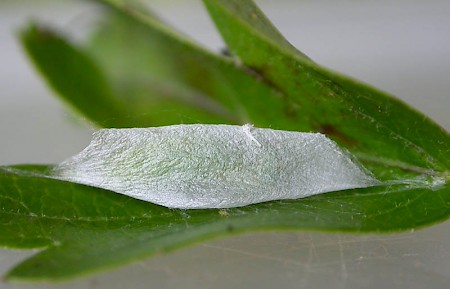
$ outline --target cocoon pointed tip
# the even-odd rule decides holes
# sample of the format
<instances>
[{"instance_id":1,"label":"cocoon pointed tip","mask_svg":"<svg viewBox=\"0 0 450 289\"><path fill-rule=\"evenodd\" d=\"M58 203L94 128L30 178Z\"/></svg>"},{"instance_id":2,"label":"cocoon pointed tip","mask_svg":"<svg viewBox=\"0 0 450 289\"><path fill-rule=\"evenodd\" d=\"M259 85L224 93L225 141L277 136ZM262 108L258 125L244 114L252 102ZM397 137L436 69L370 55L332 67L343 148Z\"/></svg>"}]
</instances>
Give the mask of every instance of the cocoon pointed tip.
<instances>
[{"instance_id":1,"label":"cocoon pointed tip","mask_svg":"<svg viewBox=\"0 0 450 289\"><path fill-rule=\"evenodd\" d=\"M55 178L76 182L106 189L135 198L172 208L194 209L205 208L228 208L281 199L295 199L332 191L373 186L379 183L368 171L352 160L350 156L324 135L317 133L305 133L256 128L248 125L243 126L221 125L175 125L166 127L119 129L105 129L95 132L90 145L81 152L58 165L53 172Z\"/></svg>"}]
</instances>

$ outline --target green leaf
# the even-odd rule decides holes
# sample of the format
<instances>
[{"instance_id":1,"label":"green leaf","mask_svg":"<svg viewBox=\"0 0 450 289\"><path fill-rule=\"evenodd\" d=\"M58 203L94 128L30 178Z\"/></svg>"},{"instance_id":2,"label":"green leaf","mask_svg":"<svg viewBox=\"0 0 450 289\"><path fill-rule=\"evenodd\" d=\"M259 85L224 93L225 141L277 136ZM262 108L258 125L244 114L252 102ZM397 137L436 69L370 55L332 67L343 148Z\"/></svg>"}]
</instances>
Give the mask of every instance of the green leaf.
<instances>
[{"instance_id":1,"label":"green leaf","mask_svg":"<svg viewBox=\"0 0 450 289\"><path fill-rule=\"evenodd\" d=\"M323 131L357 155L359 159L365 163L374 163L397 167L417 172L446 171L450 165L450 143L448 133L430 120L395 98L368 86L323 68L298 54L286 49L284 43L277 38L271 38L271 25L255 25L248 19L262 18L256 5L250 0L204 0L210 14L231 51L239 56L242 62L256 71L269 83L275 87L293 104L294 109L291 116L293 120L289 129ZM393 174L386 174L387 178L392 178Z\"/></svg>"},{"instance_id":2,"label":"green leaf","mask_svg":"<svg viewBox=\"0 0 450 289\"><path fill-rule=\"evenodd\" d=\"M78 47L48 28L31 27L23 33L23 43L37 67L65 100L98 125L104 127L141 127L156 126L180 123L220 123L241 124L251 121L256 124L268 122L266 119L276 119L288 105L280 101L280 95L254 76L243 67L239 67L230 59L210 53L184 38L150 14L145 14L132 6L117 7L113 5L106 7L107 17L100 24L90 43L84 47ZM64 86L68 78L74 78L90 70L94 66L102 81L91 79L85 89L78 90L78 84L70 87ZM101 91L108 91L110 103L118 103L121 111L106 109L101 100L105 94ZM55 50L52 61L48 61L49 56L44 53L36 53L35 51ZM72 75L63 75L53 72L53 65L58 66L57 71L71 71ZM89 59L89 66L85 62L75 61L76 57ZM102 114L89 113L85 107L93 110L102 110ZM39 36L52 34L52 38ZM64 44L55 47L54 42ZM132 43L132 53L130 53L130 43ZM66 55L56 59L56 55Z\"/></svg>"},{"instance_id":3,"label":"green leaf","mask_svg":"<svg viewBox=\"0 0 450 289\"><path fill-rule=\"evenodd\" d=\"M417 187L396 185L344 191L320 195L300 200L278 201L224 210L186 210L170 209L134 199L105 190L57 180L45 177L42 173L48 167L16 167L0 167L0 198L2 205L0 209L0 245L14 248L27 248L44 247L43 251L18 265L7 274L7 279L36 280L51 280L62 279L116 266L155 254L172 250L179 247L210 238L250 231L275 230L314 230L360 232L384 232L415 228L447 218L450 213L450 189L447 185L435 190L430 187Z\"/></svg>"},{"instance_id":4,"label":"green leaf","mask_svg":"<svg viewBox=\"0 0 450 289\"><path fill-rule=\"evenodd\" d=\"M34 63L41 73L46 79L48 83L64 100L68 100L73 106L93 121L96 122L109 119L110 115L119 116L126 116L125 111L112 95L112 93L103 74L93 60L79 50L71 46L66 42L51 31L47 29L40 29L34 25L30 25L28 29L21 34L21 39L24 46Z\"/></svg>"},{"instance_id":5,"label":"green leaf","mask_svg":"<svg viewBox=\"0 0 450 289\"><path fill-rule=\"evenodd\" d=\"M252 27L253 30L258 33L260 37L264 38L264 41L269 42L273 45L275 45L288 53L292 53L301 58L308 60L309 58L290 44L272 24L259 8L253 2L249 1L204 1L213 17L220 17L218 13L214 13L214 8L218 7L219 2L225 2L221 5L226 5L227 10L245 23L248 27ZM247 47L251 49L250 46L260 44L257 42L253 42L248 38L242 38L241 41L245 42ZM235 38L240 38L246 34L240 33L234 35ZM219 27L226 30L228 27ZM208 5L212 2L213 5ZM246 52L251 53L251 50Z\"/></svg>"},{"instance_id":6,"label":"green leaf","mask_svg":"<svg viewBox=\"0 0 450 289\"><path fill-rule=\"evenodd\" d=\"M1 167L0 172L0 231L0 245L13 248L44 248L42 252L23 262L8 273L9 279L50 280L72 277L111 267L213 237L257 230L310 230L356 232L390 232L422 227L448 218L450 214L449 168L450 164L450 138L447 132L401 102L377 90L320 67L290 45L251 1L204 1L230 49L240 60L210 53L177 33L150 14L120 1L105 0L107 17L88 45L74 45L56 33L33 25L22 34L23 43L38 68L60 96L80 112L100 126L113 127L145 126L195 122L210 123L235 123L252 122L257 126L300 131L322 131L352 152L381 180L390 180L382 186L330 193L299 200L277 201L226 210L174 210L139 201L104 190L57 180L46 177L47 167Z\"/></svg>"}]
</instances>

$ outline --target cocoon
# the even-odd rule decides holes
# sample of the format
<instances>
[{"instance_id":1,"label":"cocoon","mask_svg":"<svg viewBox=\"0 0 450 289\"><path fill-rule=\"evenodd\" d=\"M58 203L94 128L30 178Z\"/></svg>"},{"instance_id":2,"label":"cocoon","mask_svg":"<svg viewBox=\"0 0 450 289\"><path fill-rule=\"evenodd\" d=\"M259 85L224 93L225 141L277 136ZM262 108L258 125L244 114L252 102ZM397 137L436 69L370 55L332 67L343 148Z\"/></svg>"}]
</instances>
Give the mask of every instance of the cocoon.
<instances>
[{"instance_id":1,"label":"cocoon","mask_svg":"<svg viewBox=\"0 0 450 289\"><path fill-rule=\"evenodd\" d=\"M55 167L52 175L56 178L107 189L124 195L172 208L192 209L207 208L228 208L281 199L295 199L332 191L372 186L379 183L372 175L323 134L294 132L257 128L251 126L215 125L195 124L148 128L114 129L103 129L94 133L91 143L81 152Z\"/></svg>"}]
</instances>

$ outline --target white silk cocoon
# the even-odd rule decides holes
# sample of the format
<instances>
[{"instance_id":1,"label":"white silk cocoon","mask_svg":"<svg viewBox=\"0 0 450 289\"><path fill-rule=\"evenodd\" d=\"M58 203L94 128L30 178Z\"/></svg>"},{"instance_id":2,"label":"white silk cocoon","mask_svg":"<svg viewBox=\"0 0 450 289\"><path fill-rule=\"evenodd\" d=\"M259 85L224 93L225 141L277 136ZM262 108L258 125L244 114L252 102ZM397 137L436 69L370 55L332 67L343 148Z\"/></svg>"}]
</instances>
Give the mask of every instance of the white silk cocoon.
<instances>
[{"instance_id":1,"label":"white silk cocoon","mask_svg":"<svg viewBox=\"0 0 450 289\"><path fill-rule=\"evenodd\" d=\"M81 152L56 166L53 172L55 178L102 188L135 198L172 208L194 209L205 208L225 208L236 207L273 200L301 198L326 192L377 185L378 181L366 170L323 134L294 132L256 128L250 126L214 125L198 125L177 125L164 127L119 129L103 129L94 133L91 143Z\"/></svg>"}]
</instances>

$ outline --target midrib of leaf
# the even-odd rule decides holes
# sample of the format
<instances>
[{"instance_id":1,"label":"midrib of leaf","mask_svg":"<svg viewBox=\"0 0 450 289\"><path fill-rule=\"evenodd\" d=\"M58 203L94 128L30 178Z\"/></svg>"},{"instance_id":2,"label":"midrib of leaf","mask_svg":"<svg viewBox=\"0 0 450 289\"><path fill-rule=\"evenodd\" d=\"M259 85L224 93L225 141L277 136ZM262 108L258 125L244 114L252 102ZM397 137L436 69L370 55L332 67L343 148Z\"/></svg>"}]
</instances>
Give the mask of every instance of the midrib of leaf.
<instances>
[{"instance_id":1,"label":"midrib of leaf","mask_svg":"<svg viewBox=\"0 0 450 289\"><path fill-rule=\"evenodd\" d=\"M408 163L397 160L375 156L365 153L355 153L355 156L361 161L365 163L372 163L384 166L388 168L396 168L426 176L434 176L445 175L446 171L442 172L433 170L433 169L416 166Z\"/></svg>"}]
</instances>

